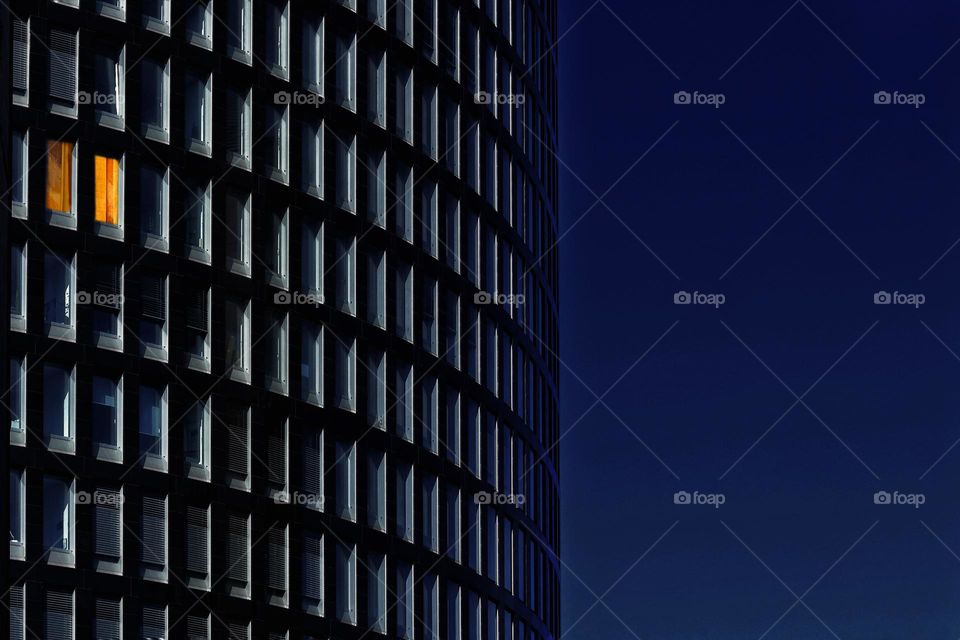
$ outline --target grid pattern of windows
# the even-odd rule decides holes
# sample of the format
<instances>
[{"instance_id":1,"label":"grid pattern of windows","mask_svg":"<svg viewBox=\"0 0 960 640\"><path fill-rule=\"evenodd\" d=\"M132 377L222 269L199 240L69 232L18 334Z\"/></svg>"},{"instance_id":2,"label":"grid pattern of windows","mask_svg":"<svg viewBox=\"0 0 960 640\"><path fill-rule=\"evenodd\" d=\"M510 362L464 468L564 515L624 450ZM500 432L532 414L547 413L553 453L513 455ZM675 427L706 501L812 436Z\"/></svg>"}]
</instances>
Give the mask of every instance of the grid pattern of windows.
<instances>
[{"instance_id":1,"label":"grid pattern of windows","mask_svg":"<svg viewBox=\"0 0 960 640\"><path fill-rule=\"evenodd\" d=\"M52 12L26 0L13 0L11 39L10 403L11 561L46 573L9 592L11 636L65 638L88 634L83 612L98 637L139 637L252 638L372 637L547 640L559 636L558 492L556 179L555 2L551 0L340 0L326 4L281 0L58 0ZM210 600L215 615L166 595L181 584ZM43 449L65 458L91 474L71 478ZM74 589L89 570L94 589ZM112 591L121 578L131 591Z\"/></svg>"}]
</instances>

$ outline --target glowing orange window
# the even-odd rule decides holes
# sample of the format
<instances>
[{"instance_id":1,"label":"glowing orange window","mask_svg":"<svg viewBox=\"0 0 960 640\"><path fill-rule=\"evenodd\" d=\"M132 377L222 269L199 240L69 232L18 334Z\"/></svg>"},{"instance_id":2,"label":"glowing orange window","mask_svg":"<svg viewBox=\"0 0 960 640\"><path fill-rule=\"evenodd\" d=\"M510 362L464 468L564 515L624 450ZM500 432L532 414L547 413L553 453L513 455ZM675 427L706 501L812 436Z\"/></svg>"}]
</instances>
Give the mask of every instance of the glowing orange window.
<instances>
[{"instance_id":1,"label":"glowing orange window","mask_svg":"<svg viewBox=\"0 0 960 640\"><path fill-rule=\"evenodd\" d=\"M118 225L119 199L119 160L97 155L95 159L95 220L113 225Z\"/></svg>"},{"instance_id":2,"label":"glowing orange window","mask_svg":"<svg viewBox=\"0 0 960 640\"><path fill-rule=\"evenodd\" d=\"M48 144L48 157L46 196L46 206L48 210L64 213L72 213L73 177L73 164L74 142L50 140Z\"/></svg>"}]
</instances>

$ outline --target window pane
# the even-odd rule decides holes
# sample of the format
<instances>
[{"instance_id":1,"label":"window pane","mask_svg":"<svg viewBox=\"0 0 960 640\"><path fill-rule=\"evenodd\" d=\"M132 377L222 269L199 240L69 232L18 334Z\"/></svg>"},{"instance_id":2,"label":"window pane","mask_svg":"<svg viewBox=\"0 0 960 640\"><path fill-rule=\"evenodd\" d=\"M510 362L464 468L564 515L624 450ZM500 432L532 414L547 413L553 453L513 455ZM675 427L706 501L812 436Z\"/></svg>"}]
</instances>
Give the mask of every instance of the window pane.
<instances>
[{"instance_id":1,"label":"window pane","mask_svg":"<svg viewBox=\"0 0 960 640\"><path fill-rule=\"evenodd\" d=\"M72 182L73 170L73 158L74 144L71 142L48 140L46 204L47 209L58 212L67 213L72 212L72 198L73 186Z\"/></svg>"},{"instance_id":2,"label":"window pane","mask_svg":"<svg viewBox=\"0 0 960 640\"><path fill-rule=\"evenodd\" d=\"M95 163L95 220L101 222L113 225L118 225L120 167L120 163L118 159L96 155L94 159Z\"/></svg>"}]
</instances>

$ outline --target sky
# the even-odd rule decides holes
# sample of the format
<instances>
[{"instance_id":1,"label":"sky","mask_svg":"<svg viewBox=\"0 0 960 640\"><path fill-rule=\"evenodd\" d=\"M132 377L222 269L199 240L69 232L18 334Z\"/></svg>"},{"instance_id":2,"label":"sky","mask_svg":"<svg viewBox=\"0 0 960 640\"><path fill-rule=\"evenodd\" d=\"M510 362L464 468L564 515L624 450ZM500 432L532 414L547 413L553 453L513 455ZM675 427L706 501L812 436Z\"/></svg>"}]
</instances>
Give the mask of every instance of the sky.
<instances>
[{"instance_id":1,"label":"sky","mask_svg":"<svg viewBox=\"0 0 960 640\"><path fill-rule=\"evenodd\" d=\"M957 639L960 635L960 349L960 11L956 1L822 0L728 1L560 0L559 36L561 329L562 638L669 640Z\"/></svg>"}]
</instances>

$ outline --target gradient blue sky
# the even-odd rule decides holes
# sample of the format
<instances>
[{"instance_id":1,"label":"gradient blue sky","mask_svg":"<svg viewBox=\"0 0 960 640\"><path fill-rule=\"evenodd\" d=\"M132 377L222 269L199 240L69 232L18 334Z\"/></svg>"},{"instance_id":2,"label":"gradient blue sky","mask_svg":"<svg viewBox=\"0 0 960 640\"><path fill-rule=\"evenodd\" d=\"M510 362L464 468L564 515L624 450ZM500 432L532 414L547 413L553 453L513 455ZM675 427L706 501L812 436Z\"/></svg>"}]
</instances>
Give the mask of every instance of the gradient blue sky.
<instances>
[{"instance_id":1,"label":"gradient blue sky","mask_svg":"<svg viewBox=\"0 0 960 640\"><path fill-rule=\"evenodd\" d=\"M960 194L960 45L960 4L941 0L730 2L618 0L560 1L561 249L563 627L566 638L668 640L960 638L960 445L960 339L960 244ZM676 290L724 293L722 308L672 304ZM681 490L724 494L722 508L673 504L673 494ZM873 304L878 290L925 294L922 308ZM680 90L724 94L722 108L673 104ZM875 491L925 495L921 508L873 504ZM873 104L880 90L925 95L922 107Z\"/></svg>"}]
</instances>

